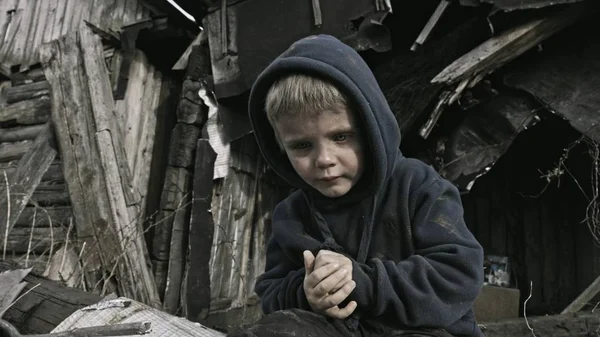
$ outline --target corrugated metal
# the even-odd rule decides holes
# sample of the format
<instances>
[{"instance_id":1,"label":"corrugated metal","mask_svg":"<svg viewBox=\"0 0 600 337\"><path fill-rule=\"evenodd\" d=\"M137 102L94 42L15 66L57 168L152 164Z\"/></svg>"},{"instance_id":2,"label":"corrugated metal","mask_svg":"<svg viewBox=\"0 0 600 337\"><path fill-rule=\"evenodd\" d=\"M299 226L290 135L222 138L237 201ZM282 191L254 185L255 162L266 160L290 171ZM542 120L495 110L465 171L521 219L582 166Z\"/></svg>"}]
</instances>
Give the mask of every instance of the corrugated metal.
<instances>
[{"instance_id":1,"label":"corrugated metal","mask_svg":"<svg viewBox=\"0 0 600 337\"><path fill-rule=\"evenodd\" d=\"M118 31L122 26L134 23L150 17L150 11L138 0L1 0L0 5L0 63L5 69L19 64L22 70L38 62L37 51L41 43L48 42L77 29L87 21L100 28L107 31Z\"/></svg>"}]
</instances>

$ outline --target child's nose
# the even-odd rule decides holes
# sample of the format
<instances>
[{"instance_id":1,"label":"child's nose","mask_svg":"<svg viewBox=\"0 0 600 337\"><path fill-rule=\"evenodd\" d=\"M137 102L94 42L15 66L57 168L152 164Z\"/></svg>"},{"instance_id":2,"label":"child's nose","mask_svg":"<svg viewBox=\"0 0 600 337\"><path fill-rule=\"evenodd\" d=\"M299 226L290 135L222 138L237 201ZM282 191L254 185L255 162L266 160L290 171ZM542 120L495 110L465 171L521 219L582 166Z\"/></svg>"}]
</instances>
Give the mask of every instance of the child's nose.
<instances>
[{"instance_id":1,"label":"child's nose","mask_svg":"<svg viewBox=\"0 0 600 337\"><path fill-rule=\"evenodd\" d=\"M316 166L320 168L325 168L330 167L334 165L334 157L332 153L333 152L326 148L322 148L318 151L316 161Z\"/></svg>"}]
</instances>

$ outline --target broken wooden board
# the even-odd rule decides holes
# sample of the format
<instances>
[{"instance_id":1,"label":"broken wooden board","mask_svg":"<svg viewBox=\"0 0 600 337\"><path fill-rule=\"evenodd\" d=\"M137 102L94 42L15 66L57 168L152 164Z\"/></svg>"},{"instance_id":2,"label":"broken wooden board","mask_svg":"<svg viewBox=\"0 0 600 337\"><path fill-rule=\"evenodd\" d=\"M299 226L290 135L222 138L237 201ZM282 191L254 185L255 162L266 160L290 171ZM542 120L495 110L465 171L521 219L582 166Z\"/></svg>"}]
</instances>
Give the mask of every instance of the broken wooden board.
<instances>
[{"instance_id":1,"label":"broken wooden board","mask_svg":"<svg viewBox=\"0 0 600 337\"><path fill-rule=\"evenodd\" d=\"M193 198L189 233L188 256L187 279L184 311L187 318L193 321L198 321L207 317L209 312L211 296L210 288L210 260L214 231L214 224L211 212L211 206L213 186L213 173L216 154L210 145L207 139L201 139L197 141L193 186Z\"/></svg>"},{"instance_id":2,"label":"broken wooden board","mask_svg":"<svg viewBox=\"0 0 600 337\"><path fill-rule=\"evenodd\" d=\"M47 122L50 117L51 102L48 96L44 95L33 99L10 104L0 109L0 122L10 121L13 120L20 124L38 124Z\"/></svg>"},{"instance_id":3,"label":"broken wooden board","mask_svg":"<svg viewBox=\"0 0 600 337\"><path fill-rule=\"evenodd\" d=\"M37 82L25 84L19 86L15 86L5 89L5 93L4 93L7 103L14 103L33 99L49 95L50 87L49 83L46 81L41 81Z\"/></svg>"},{"instance_id":4,"label":"broken wooden board","mask_svg":"<svg viewBox=\"0 0 600 337\"><path fill-rule=\"evenodd\" d=\"M50 332L71 314L81 308L96 303L101 300L100 296L85 292L79 289L65 287L56 282L47 280L36 275L30 274L24 277L26 285L22 293L29 292L7 310L3 318L15 326L22 334L41 334ZM5 271L15 269L15 266L4 261L0 261L0 271Z\"/></svg>"},{"instance_id":5,"label":"broken wooden board","mask_svg":"<svg viewBox=\"0 0 600 337\"><path fill-rule=\"evenodd\" d=\"M41 132L44 127L43 123L38 125L26 126L21 126L10 128L0 128L0 143L7 142L16 142L26 140L34 140ZM51 107L48 104L48 113Z\"/></svg>"},{"instance_id":6,"label":"broken wooden board","mask_svg":"<svg viewBox=\"0 0 600 337\"><path fill-rule=\"evenodd\" d=\"M522 93L501 92L486 102L478 105L469 111L467 115L453 130L449 135L440 136L430 152L436 156L427 160L435 163L434 165L440 174L452 182L463 191L469 191L476 179L487 172L508 149L518 134L534 124L539 120L536 114L536 109L540 107L530 96Z\"/></svg>"},{"instance_id":7,"label":"broken wooden board","mask_svg":"<svg viewBox=\"0 0 600 337\"><path fill-rule=\"evenodd\" d=\"M585 305L589 304L600 292L600 276L594 280L594 282L587 288L568 306L560 313L562 314L575 313L583 309Z\"/></svg>"},{"instance_id":8,"label":"broken wooden board","mask_svg":"<svg viewBox=\"0 0 600 337\"><path fill-rule=\"evenodd\" d=\"M583 38L581 34L585 34L588 29L600 29L600 24L596 21L591 19L589 23L571 31L567 31L546 43L543 53L536 53L506 74L504 81L508 86L525 91L537 98L549 110L568 120L574 129L600 143L600 117L598 113L600 106L597 93L600 89L600 76L597 75L600 70L600 44L594 38Z\"/></svg>"},{"instance_id":9,"label":"broken wooden board","mask_svg":"<svg viewBox=\"0 0 600 337\"><path fill-rule=\"evenodd\" d=\"M84 26L77 32L42 46L40 53L46 77L52 86L52 119L56 127L58 142L60 146L65 178L71 198L77 233L79 240L87 245L83 257L87 284L90 290L101 291L103 286L113 281L112 276L105 278L102 274L116 276L120 293L157 307L160 302L150 267L142 227L135 217L137 194L133 192L132 183L120 129L116 118L109 77L106 69L100 38L94 35L88 27Z\"/></svg>"},{"instance_id":10,"label":"broken wooden board","mask_svg":"<svg viewBox=\"0 0 600 337\"><path fill-rule=\"evenodd\" d=\"M0 319L4 314L12 305L18 298L22 291L26 286L26 282L22 282L24 278L28 275L31 270L29 267L29 269L25 269L7 270L0 273Z\"/></svg>"},{"instance_id":11,"label":"broken wooden board","mask_svg":"<svg viewBox=\"0 0 600 337\"><path fill-rule=\"evenodd\" d=\"M470 78L470 86L474 85L480 79L512 60L566 27L594 13L594 7L588 2L573 5L562 11L558 11L544 18L535 20L518 26L488 40L452 63L430 81L434 83L452 84L458 83Z\"/></svg>"},{"instance_id":12,"label":"broken wooden board","mask_svg":"<svg viewBox=\"0 0 600 337\"><path fill-rule=\"evenodd\" d=\"M12 230L6 241L6 251L12 254L22 254L32 252L39 254L49 254L58 247L64 244L66 240L66 228L62 227L41 227L37 228L33 227L15 227Z\"/></svg>"},{"instance_id":13,"label":"broken wooden board","mask_svg":"<svg viewBox=\"0 0 600 337\"><path fill-rule=\"evenodd\" d=\"M44 174L56 157L57 153L52 127L48 123L34 142L30 150L19 161L16 169L10 177L4 179L4 183L0 185L0 207L3 211L0 214L0 242L4 242L4 239L10 235L10 232L41 180ZM4 247L4 254L6 251Z\"/></svg>"}]
</instances>

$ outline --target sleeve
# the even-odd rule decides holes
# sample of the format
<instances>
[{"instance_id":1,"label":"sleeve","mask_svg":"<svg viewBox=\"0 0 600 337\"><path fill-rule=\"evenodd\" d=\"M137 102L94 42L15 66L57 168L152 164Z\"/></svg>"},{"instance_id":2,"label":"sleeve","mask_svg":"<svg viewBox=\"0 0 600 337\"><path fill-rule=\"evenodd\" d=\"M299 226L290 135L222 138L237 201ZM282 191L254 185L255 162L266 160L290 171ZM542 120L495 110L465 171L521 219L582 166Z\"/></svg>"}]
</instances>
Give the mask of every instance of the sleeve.
<instances>
[{"instance_id":1,"label":"sleeve","mask_svg":"<svg viewBox=\"0 0 600 337\"><path fill-rule=\"evenodd\" d=\"M297 264L290 260L288 256L272 236L267 244L266 263L265 273L260 276L255 287L255 291L260 298L263 311L266 314L279 310L297 308L307 310L311 310L307 300L303 287L305 272L305 267L298 268Z\"/></svg>"},{"instance_id":2,"label":"sleeve","mask_svg":"<svg viewBox=\"0 0 600 337\"><path fill-rule=\"evenodd\" d=\"M356 301L361 311L370 316L383 316L393 318L398 324L406 326L427 326L446 327L457 321L469 311L479 292L483 282L483 249L467 228L463 218L463 210L459 193L455 186L446 180L439 178L411 194L409 199L412 203L409 207L412 221L413 241L415 245L415 254L404 261L387 261L374 258L361 265L353 260L353 276L357 286L349 298Z\"/></svg>"}]
</instances>

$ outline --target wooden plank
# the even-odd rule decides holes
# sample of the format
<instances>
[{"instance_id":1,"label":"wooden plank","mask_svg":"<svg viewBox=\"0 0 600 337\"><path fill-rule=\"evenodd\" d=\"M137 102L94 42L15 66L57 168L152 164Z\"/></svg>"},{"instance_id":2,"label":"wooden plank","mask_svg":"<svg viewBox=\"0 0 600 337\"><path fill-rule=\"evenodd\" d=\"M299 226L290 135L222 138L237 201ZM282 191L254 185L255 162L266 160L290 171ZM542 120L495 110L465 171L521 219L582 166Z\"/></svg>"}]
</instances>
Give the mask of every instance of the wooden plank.
<instances>
[{"instance_id":1,"label":"wooden plank","mask_svg":"<svg viewBox=\"0 0 600 337\"><path fill-rule=\"evenodd\" d=\"M7 30L10 25L11 21L11 17L15 8L17 0L6 0L1 2L0 3L0 58L4 57L3 56L3 50L8 43L9 42L5 39L7 32Z\"/></svg>"},{"instance_id":2,"label":"wooden plank","mask_svg":"<svg viewBox=\"0 0 600 337\"><path fill-rule=\"evenodd\" d=\"M7 162L20 159L24 155L29 151L32 145L33 141L20 141L22 142L8 143L4 143L0 144L0 162Z\"/></svg>"},{"instance_id":3,"label":"wooden plank","mask_svg":"<svg viewBox=\"0 0 600 337\"><path fill-rule=\"evenodd\" d=\"M34 16L35 8L35 4L32 2L21 2L22 10L23 11L22 18L19 23L18 30L14 43L9 53L11 56L11 60L13 64L21 64L25 60L26 56L26 48L29 37L32 31L32 23Z\"/></svg>"},{"instance_id":4,"label":"wooden plank","mask_svg":"<svg viewBox=\"0 0 600 337\"><path fill-rule=\"evenodd\" d=\"M134 162L139 140L138 137L141 130L145 121L145 116L149 113L143 109L144 103L151 99L152 96L144 96L145 89L151 83L147 83L149 72L152 71L145 55L141 51L136 50L127 75L128 80L126 89L122 100L117 100L116 107L121 123L120 125L124 136L124 145L129 165L130 170L134 170L135 166Z\"/></svg>"},{"instance_id":5,"label":"wooden plank","mask_svg":"<svg viewBox=\"0 0 600 337\"><path fill-rule=\"evenodd\" d=\"M99 37L94 34L87 26L80 31L82 52L82 56L84 63L87 78L96 80L95 85L89 85L89 96L97 131L102 131L106 130L110 133L112 146L115 155L121 184L127 206L139 204L141 196L132 183L132 178L127 159L127 155L125 151L123 136L114 113L116 109L112 95L109 76L102 53L102 45Z\"/></svg>"},{"instance_id":6,"label":"wooden plank","mask_svg":"<svg viewBox=\"0 0 600 337\"><path fill-rule=\"evenodd\" d=\"M47 253L56 248L51 248L65 243L66 239L66 229L63 227L42 227L38 228L26 227L14 227L7 239L6 251L17 254L30 252L41 253Z\"/></svg>"},{"instance_id":7,"label":"wooden plank","mask_svg":"<svg viewBox=\"0 0 600 337\"><path fill-rule=\"evenodd\" d=\"M50 86L47 81L39 81L41 82L36 82L19 86L11 87L5 89L5 95L7 103L13 103L31 99L42 96L49 96Z\"/></svg>"},{"instance_id":8,"label":"wooden plank","mask_svg":"<svg viewBox=\"0 0 600 337\"><path fill-rule=\"evenodd\" d=\"M114 275L118 281L119 293L153 306L160 306L160 301L147 262L148 258L141 227L132 215L135 206L128 209L125 186L131 183L131 179L122 168L128 168L122 144L120 131L117 127L110 85L104 62L100 39L86 26L76 34L67 35L59 40L43 46L41 53L46 75L53 88L53 101L52 118L56 127L64 165L65 178L72 200L79 200L73 206L78 238L88 246L84 264L86 280L93 290L100 274L109 273L108 281Z\"/></svg>"},{"instance_id":9,"label":"wooden plank","mask_svg":"<svg viewBox=\"0 0 600 337\"><path fill-rule=\"evenodd\" d=\"M194 125L202 127L207 120L208 116L208 107L203 102L201 98L199 97L198 92L201 87L200 81L194 81L190 79L186 79L183 83L182 88L182 94L177 111L177 122Z\"/></svg>"},{"instance_id":10,"label":"wooden plank","mask_svg":"<svg viewBox=\"0 0 600 337\"><path fill-rule=\"evenodd\" d=\"M61 28L60 35L66 35L70 33L77 31L73 29L73 25L74 13L78 7L80 1L67 0Z\"/></svg>"},{"instance_id":11,"label":"wooden plank","mask_svg":"<svg viewBox=\"0 0 600 337\"><path fill-rule=\"evenodd\" d=\"M555 12L547 17L529 22L508 30L488 40L456 60L432 79L431 83L444 83L448 84L460 82L470 77L481 74L486 75L510 61L521 55L531 48L568 26L595 12L595 8L586 2L570 6L564 10Z\"/></svg>"},{"instance_id":12,"label":"wooden plank","mask_svg":"<svg viewBox=\"0 0 600 337\"><path fill-rule=\"evenodd\" d=\"M64 176L62 172L61 162L55 160L50 166L42 178L42 182L51 183L64 183ZM15 161L10 162L0 162L0 175L3 175L3 172L6 171L7 176L10 176L16 169L18 163Z\"/></svg>"},{"instance_id":13,"label":"wooden plank","mask_svg":"<svg viewBox=\"0 0 600 337\"><path fill-rule=\"evenodd\" d=\"M193 168L194 155L196 143L200 135L201 131L199 127L193 125L181 123L177 123L173 131L169 148L169 155L168 164L175 167Z\"/></svg>"},{"instance_id":14,"label":"wooden plank","mask_svg":"<svg viewBox=\"0 0 600 337\"><path fill-rule=\"evenodd\" d=\"M4 314L7 309L17 300L19 295L26 285L26 283L22 282L24 277L32 270L30 269L17 269L13 270L10 270L0 273L0 318Z\"/></svg>"},{"instance_id":15,"label":"wooden plank","mask_svg":"<svg viewBox=\"0 0 600 337\"><path fill-rule=\"evenodd\" d=\"M31 196L29 204L32 205L36 205L44 207L49 206L66 206L70 205L70 199L68 191L66 184L47 183L42 181L38 186Z\"/></svg>"},{"instance_id":16,"label":"wooden plank","mask_svg":"<svg viewBox=\"0 0 600 337\"><path fill-rule=\"evenodd\" d=\"M108 198L99 167L99 155L95 143L91 109L88 94L80 83L83 74L75 35L67 35L59 40L53 41L41 47L40 54L46 77L53 87L52 94L52 119L56 129L57 139L61 152L65 178L71 199L79 201L72 205L78 240L87 246L82 257L85 262L85 277L87 287L92 290L99 280L97 274L102 272L103 265L102 258L113 263L116 257L102 255L103 248L114 250L114 253L119 254L119 247L114 233L110 228L106 201ZM87 190L93 190L96 196L88 195Z\"/></svg>"},{"instance_id":17,"label":"wooden plank","mask_svg":"<svg viewBox=\"0 0 600 337\"><path fill-rule=\"evenodd\" d=\"M182 203L178 210L174 211L173 218L171 239L170 246L167 279L163 304L163 308L167 313L175 314L179 311L183 276L185 266L189 235L189 227L191 203L192 196L190 192L183 196ZM186 189L190 188L189 184Z\"/></svg>"},{"instance_id":18,"label":"wooden plank","mask_svg":"<svg viewBox=\"0 0 600 337\"><path fill-rule=\"evenodd\" d=\"M44 34L42 38L42 43L45 43L50 41L53 40L52 36L54 23L56 19L59 2L57 1L49 1L50 5L50 8L48 9L45 27L44 28ZM39 46L38 48L38 58L39 56Z\"/></svg>"},{"instance_id":19,"label":"wooden plank","mask_svg":"<svg viewBox=\"0 0 600 337\"><path fill-rule=\"evenodd\" d=\"M210 277L210 259L213 241L214 227L211 210L211 200L212 196L214 163L216 159L216 154L210 145L207 139L201 139L197 142L193 184L193 199L190 223L188 263L189 263L185 297L185 318L195 321L207 318L210 307L211 296Z\"/></svg>"},{"instance_id":20,"label":"wooden plank","mask_svg":"<svg viewBox=\"0 0 600 337\"><path fill-rule=\"evenodd\" d=\"M13 2L15 5L15 7L9 10L11 11L10 18L7 29L7 33L4 37L3 45L0 48L0 59L4 60L12 56L13 47L18 39L18 34L20 25L24 15L23 2Z\"/></svg>"},{"instance_id":21,"label":"wooden plank","mask_svg":"<svg viewBox=\"0 0 600 337\"><path fill-rule=\"evenodd\" d=\"M25 140L34 140L40 133L44 127L43 123L42 125L22 126L10 128L0 128L0 143L7 142L17 142Z\"/></svg>"},{"instance_id":22,"label":"wooden plank","mask_svg":"<svg viewBox=\"0 0 600 337\"><path fill-rule=\"evenodd\" d=\"M165 174L165 178L162 193L159 214L154 224L153 253L154 259L159 262L165 262L169 261L170 248L172 240L173 224L176 212L177 212L185 207L185 201L188 197L191 183L190 181L191 173L185 168L179 168L168 166ZM167 278L167 274L156 270L154 276L157 284L166 286Z\"/></svg>"},{"instance_id":23,"label":"wooden plank","mask_svg":"<svg viewBox=\"0 0 600 337\"><path fill-rule=\"evenodd\" d=\"M46 29L47 20L51 20L48 15L53 2L51 1L43 1L37 3L38 11L38 15L36 21L35 19L36 25L35 34L31 40L31 48L28 54L27 66L30 66L39 61L39 55L38 51L43 39Z\"/></svg>"},{"instance_id":24,"label":"wooden plank","mask_svg":"<svg viewBox=\"0 0 600 337\"><path fill-rule=\"evenodd\" d=\"M30 61L35 54L34 51L38 49L33 45L36 33L39 23L39 18L42 4L38 2L29 4L28 12L29 10L31 12L30 17L30 21L27 25L27 33L23 32L22 38L24 38L24 46L23 50L22 55L18 60L20 65L19 71L25 71L29 69Z\"/></svg>"},{"instance_id":25,"label":"wooden plank","mask_svg":"<svg viewBox=\"0 0 600 337\"><path fill-rule=\"evenodd\" d=\"M14 267L25 268L32 268L32 273L36 275L42 275L45 270L49 260L48 255L40 254L33 252L29 254L16 255L12 255L3 262L5 262L16 265Z\"/></svg>"},{"instance_id":26,"label":"wooden plank","mask_svg":"<svg viewBox=\"0 0 600 337\"><path fill-rule=\"evenodd\" d=\"M75 311L82 308L96 303L100 301L101 297L84 291L79 289L61 286L58 282L50 281L35 275L30 274L23 279L28 283L23 292L30 292L13 305L6 313L3 318L13 325L23 334L42 334L49 333L57 326ZM9 270L15 267L7 262L0 261L0 271Z\"/></svg>"},{"instance_id":27,"label":"wooden plank","mask_svg":"<svg viewBox=\"0 0 600 337\"><path fill-rule=\"evenodd\" d=\"M52 34L48 42L59 38L64 35L61 31L64 23L66 10L68 5L69 0L58 0L57 8L56 11L53 24L51 27Z\"/></svg>"},{"instance_id":28,"label":"wooden plank","mask_svg":"<svg viewBox=\"0 0 600 337\"><path fill-rule=\"evenodd\" d=\"M215 221L214 244L211 256L211 283L212 299L224 299L231 302L232 307L241 306L247 296L246 289L246 279L249 269L250 242L254 225L254 221L256 198L258 188L256 171L258 164L251 156L246 156L248 141L242 138L237 140L232 143L230 164L237 166L253 165L252 173L236 170L232 170L223 180L223 184L219 194L213 197L212 211ZM245 165L241 162L251 162ZM219 310L215 307L210 310Z\"/></svg>"},{"instance_id":29,"label":"wooden plank","mask_svg":"<svg viewBox=\"0 0 600 337\"><path fill-rule=\"evenodd\" d=\"M57 150L54 142L53 129L48 123L45 128L36 139L32 146L31 150L21 158L17 166L15 173L8 178L8 186L4 185L0 190L0 208L8 211L0 213L0 240L6 238L25 207L44 174L57 155Z\"/></svg>"},{"instance_id":30,"label":"wooden plank","mask_svg":"<svg viewBox=\"0 0 600 337\"><path fill-rule=\"evenodd\" d=\"M587 288L570 304L561 312L561 314L574 313L578 312L594 298L600 291L600 277L597 277L591 285Z\"/></svg>"},{"instance_id":31,"label":"wooden plank","mask_svg":"<svg viewBox=\"0 0 600 337\"><path fill-rule=\"evenodd\" d=\"M53 226L68 226L70 220L73 216L72 209L70 206L60 206L56 207L46 207L42 208L36 207L25 207L15 225L15 227L28 227L35 226L35 228ZM33 222L35 217L35 225Z\"/></svg>"},{"instance_id":32,"label":"wooden plank","mask_svg":"<svg viewBox=\"0 0 600 337\"><path fill-rule=\"evenodd\" d=\"M11 83L13 87L21 86L37 82L45 81L43 70L40 64L39 66L33 67L28 70L24 72L18 72L11 74L10 79L11 79Z\"/></svg>"},{"instance_id":33,"label":"wooden plank","mask_svg":"<svg viewBox=\"0 0 600 337\"><path fill-rule=\"evenodd\" d=\"M42 124L48 121L50 117L51 102L48 96L42 96L35 99L18 102L19 103L10 104L0 109L0 122L4 122L13 120L20 124Z\"/></svg>"}]
</instances>

